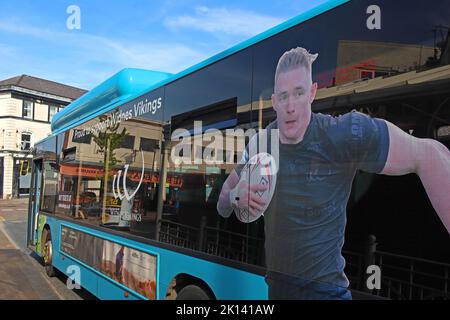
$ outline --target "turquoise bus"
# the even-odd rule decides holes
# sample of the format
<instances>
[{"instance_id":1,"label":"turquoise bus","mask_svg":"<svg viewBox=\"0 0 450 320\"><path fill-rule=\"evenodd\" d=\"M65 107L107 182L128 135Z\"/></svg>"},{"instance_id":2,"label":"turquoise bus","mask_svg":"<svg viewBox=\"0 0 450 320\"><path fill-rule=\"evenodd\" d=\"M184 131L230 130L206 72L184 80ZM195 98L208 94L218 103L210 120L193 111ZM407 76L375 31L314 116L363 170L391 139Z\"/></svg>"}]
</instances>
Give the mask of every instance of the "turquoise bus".
<instances>
[{"instance_id":1,"label":"turquoise bus","mask_svg":"<svg viewBox=\"0 0 450 320\"><path fill-rule=\"evenodd\" d=\"M302 47L319 54L312 68L313 80L319 85L312 111L335 116L355 110L373 117L386 119L415 136L435 139L450 147L450 46L449 42L450 8L447 0L377 0L333 0L289 20L177 74L135 69L124 69L102 83L56 114L52 119L50 136L34 145L28 224L27 243L42 259L47 274L52 277L57 271L71 277L85 289L100 299L268 299L268 287L265 281L264 216L250 223L241 223L234 214L224 219L217 211L217 202L223 183L245 151L236 139L230 145L221 140L223 162L177 162L173 155L179 155L183 159L209 151L205 133L216 132L261 130L275 119L271 98L274 88L274 75L279 57L291 48ZM433 208L417 176L387 177L359 171L355 178L347 206L347 224L343 252L346 262L345 270L354 298L431 299L449 298L450 237ZM192 154L177 149L181 140L178 131L193 135ZM366 267L377 265L381 271L380 285L368 286L371 274Z\"/></svg>"}]
</instances>

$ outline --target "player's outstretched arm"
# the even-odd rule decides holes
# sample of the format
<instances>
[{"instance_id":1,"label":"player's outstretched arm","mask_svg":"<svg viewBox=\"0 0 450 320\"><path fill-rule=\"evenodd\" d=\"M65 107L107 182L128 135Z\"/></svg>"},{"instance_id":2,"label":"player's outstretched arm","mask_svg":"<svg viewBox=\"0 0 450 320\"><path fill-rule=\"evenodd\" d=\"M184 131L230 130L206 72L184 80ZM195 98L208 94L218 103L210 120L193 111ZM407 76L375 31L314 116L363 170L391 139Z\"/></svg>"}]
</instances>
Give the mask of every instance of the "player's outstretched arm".
<instances>
[{"instance_id":1,"label":"player's outstretched arm","mask_svg":"<svg viewBox=\"0 0 450 320\"><path fill-rule=\"evenodd\" d=\"M449 195L450 185L450 151L442 144L436 140L428 139L419 139L408 134L390 122L386 121L388 127L390 144L387 160L384 168L380 174L393 175L402 175L410 173L415 173L420 177L421 181L434 208L449 233L450 233L450 199Z\"/></svg>"}]
</instances>

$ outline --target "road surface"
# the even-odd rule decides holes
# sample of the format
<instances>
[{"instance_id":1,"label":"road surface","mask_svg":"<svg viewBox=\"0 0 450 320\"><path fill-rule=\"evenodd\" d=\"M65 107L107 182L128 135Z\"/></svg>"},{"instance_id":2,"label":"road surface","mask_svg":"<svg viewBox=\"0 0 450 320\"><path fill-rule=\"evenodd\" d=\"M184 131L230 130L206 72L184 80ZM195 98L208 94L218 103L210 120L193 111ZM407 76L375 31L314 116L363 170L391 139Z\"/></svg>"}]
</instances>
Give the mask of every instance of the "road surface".
<instances>
[{"instance_id":1,"label":"road surface","mask_svg":"<svg viewBox=\"0 0 450 320\"><path fill-rule=\"evenodd\" d=\"M51 278L46 275L40 259L37 255L27 248L26 243L28 199L15 199L13 200L0 200L0 299L7 299L60 300L70 300L93 299L95 298L84 290L71 290L67 288L66 283L67 278L63 275Z\"/></svg>"}]
</instances>

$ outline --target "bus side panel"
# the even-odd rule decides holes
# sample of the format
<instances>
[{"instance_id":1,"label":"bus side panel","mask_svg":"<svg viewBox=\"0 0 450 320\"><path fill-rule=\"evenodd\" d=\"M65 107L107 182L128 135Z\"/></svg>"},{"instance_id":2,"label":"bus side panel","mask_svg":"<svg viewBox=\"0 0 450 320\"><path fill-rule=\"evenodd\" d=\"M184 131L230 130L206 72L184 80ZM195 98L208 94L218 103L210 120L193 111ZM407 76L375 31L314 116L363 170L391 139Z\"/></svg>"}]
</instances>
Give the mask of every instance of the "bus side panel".
<instances>
[{"instance_id":1,"label":"bus side panel","mask_svg":"<svg viewBox=\"0 0 450 320\"><path fill-rule=\"evenodd\" d=\"M105 300L140 300L141 298L133 292L131 290L127 290L112 282L112 280L99 277L98 280L98 291L97 298Z\"/></svg>"},{"instance_id":2,"label":"bus side panel","mask_svg":"<svg viewBox=\"0 0 450 320\"><path fill-rule=\"evenodd\" d=\"M267 286L262 276L218 264L149 245L74 224L64 221L64 225L89 234L115 242L123 244L140 251L153 253L157 255L157 299L164 299L169 285L173 278L182 273L202 280L210 287L217 299L267 299ZM65 254L60 252L60 238L61 222L53 218L48 218L53 232L57 232L57 240L55 239L54 245L57 249L54 256L54 264L59 270L68 275L67 268L72 265L80 266L81 276L81 285L86 289L101 299L140 299L144 297L89 267ZM240 285L238 290L236 284Z\"/></svg>"},{"instance_id":3,"label":"bus side panel","mask_svg":"<svg viewBox=\"0 0 450 320\"><path fill-rule=\"evenodd\" d=\"M93 294L100 299L111 300L118 300L122 299L131 300L146 299L137 293L96 270L92 267L74 258L60 250L61 236L61 230L62 226L69 227L79 231L91 234L97 237L121 243L127 245L128 240L118 237L114 237L106 233L98 232L97 231L64 221L53 220L58 221L54 224L58 231L58 243L54 242L55 248L58 248L58 257L55 259L54 264L58 269L68 276L73 276L73 269L68 268L72 266L78 266L80 269L80 280L81 286ZM144 251L148 251L148 248L138 248L138 246L129 246Z\"/></svg>"},{"instance_id":4,"label":"bus side panel","mask_svg":"<svg viewBox=\"0 0 450 320\"><path fill-rule=\"evenodd\" d=\"M169 282L177 275L181 273L187 274L203 280L211 289L217 299L240 299L263 300L268 299L268 289L263 276L251 273L225 266L193 257L189 257L178 253L165 250L161 250L161 264L162 268L161 277L160 296L164 298Z\"/></svg>"},{"instance_id":5,"label":"bus side panel","mask_svg":"<svg viewBox=\"0 0 450 320\"><path fill-rule=\"evenodd\" d=\"M77 277L74 275L78 272L80 285L85 289L91 293L96 296L98 295L98 275L93 271L87 267L73 259L64 255L64 254L59 253L57 258L54 261L54 266L63 273L68 276Z\"/></svg>"},{"instance_id":6,"label":"bus side panel","mask_svg":"<svg viewBox=\"0 0 450 320\"><path fill-rule=\"evenodd\" d=\"M93 271L88 267L81 263L75 260L70 257L65 255L60 252L60 236L61 224L59 220L55 218L51 217L47 217L47 223L49 224L52 236L53 248L54 248L53 257L53 264L59 271L68 276L74 275L74 270L73 266L79 267L79 278L81 286L85 289L91 293L96 296L98 295L97 288L98 290L98 277L97 273Z\"/></svg>"}]
</instances>

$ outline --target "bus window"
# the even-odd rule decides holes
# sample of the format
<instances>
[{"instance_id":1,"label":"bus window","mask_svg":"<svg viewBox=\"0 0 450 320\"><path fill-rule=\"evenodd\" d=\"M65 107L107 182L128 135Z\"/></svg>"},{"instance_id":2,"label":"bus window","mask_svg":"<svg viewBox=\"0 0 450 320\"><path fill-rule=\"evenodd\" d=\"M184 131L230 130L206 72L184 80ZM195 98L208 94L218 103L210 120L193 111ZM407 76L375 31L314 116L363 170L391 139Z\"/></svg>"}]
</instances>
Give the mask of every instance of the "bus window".
<instances>
[{"instance_id":1,"label":"bus window","mask_svg":"<svg viewBox=\"0 0 450 320\"><path fill-rule=\"evenodd\" d=\"M64 141L60 147L61 151L58 213L67 215L75 219L107 228L118 230L149 238L154 237L156 224L156 198L159 181L158 175L160 164L160 143L162 132L161 123L153 116L151 107L142 107L144 101L152 101L163 92L158 91L149 95L140 102L130 103L103 115L65 133L61 140ZM162 117L161 113L155 113L157 117Z\"/></svg>"},{"instance_id":2,"label":"bus window","mask_svg":"<svg viewBox=\"0 0 450 320\"><path fill-rule=\"evenodd\" d=\"M242 224L233 213L227 218L220 215L217 208L218 199L223 185L228 176L233 173L236 162L241 160L245 146L245 139L248 140L252 126L250 113L251 109L249 91L251 87L251 56L249 50L244 50L226 61L217 64L186 80L182 79L167 86L166 92L171 118L167 119L170 123L171 132L170 155L167 172L166 194L160 227L159 240L179 246L196 250L215 256L250 264L263 265L263 220L250 224Z\"/></svg>"},{"instance_id":3,"label":"bus window","mask_svg":"<svg viewBox=\"0 0 450 320\"><path fill-rule=\"evenodd\" d=\"M315 278L320 267L319 259L325 260L333 255L324 253L319 258L319 250L309 252L297 243L308 243L301 236L308 227L307 222L318 225L323 221L342 221L332 226L324 223L321 234L310 231L308 236L327 243L327 237L338 234L336 246L344 246L343 256L347 262L345 272L354 288L365 287L359 281L361 274L352 265L358 265L359 253L366 251L371 245L399 255L419 257L436 261L450 262L449 246L438 246L434 244L448 241L448 233L432 206L419 177L413 174L397 177L375 174L369 162L376 163L369 156L356 164L355 178L343 175L343 168L350 168L363 152L371 156L378 151L367 148L371 145L387 147L385 142L366 142L365 146L351 151L354 157L348 158L335 156L353 144L351 139L341 140L343 130L337 130L324 139L324 134L334 127L346 128L345 119L359 118L359 123L375 118L387 120L414 137L436 139L448 144L448 126L449 121L448 84L439 83L441 73L448 74L449 30L436 22L437 11L430 10L425 1L413 1L416 9L408 13L408 27L400 29L394 27L394 18L376 32L358 25L364 25L363 16L348 19L349 23L342 24L349 13L343 5L327 22L336 27L331 32L321 24L320 19L314 19L255 46L252 109L252 116L260 129L281 123L280 131L295 126L304 128L297 151L284 144L280 145L280 170L277 177L277 191L271 203L277 206L264 215L266 225L266 260L270 271L294 274ZM289 87L286 59L276 74L279 58L300 48L304 49L305 61L297 79L304 86ZM394 15L401 11L402 1L385 1L382 9ZM293 221L293 217L305 216L295 229L273 217L274 209L282 221ZM302 127L292 110L300 106L303 110L312 109L312 117L304 113L301 118ZM287 231L283 242L271 230L298 230L290 239ZM351 193L342 210L333 209L342 206L337 200L344 190ZM351 8L363 12L369 1L353 1ZM343 258L339 257L334 268L343 268ZM448 16L449 10L444 1L437 1L445 10ZM335 282L346 286L346 279L340 279ZM295 262L295 257L302 257L302 265ZM395 272L386 268L389 277ZM347 209L346 223L342 220ZM339 182L331 181L339 176ZM285 126L283 120L292 124ZM358 132L355 125L353 133Z\"/></svg>"},{"instance_id":4,"label":"bus window","mask_svg":"<svg viewBox=\"0 0 450 320\"><path fill-rule=\"evenodd\" d=\"M43 176L40 207L41 210L47 213L54 213L57 196L58 172L58 168L56 156L56 138L52 137L46 141L37 148L37 154L43 158L43 165L42 178Z\"/></svg>"},{"instance_id":5,"label":"bus window","mask_svg":"<svg viewBox=\"0 0 450 320\"><path fill-rule=\"evenodd\" d=\"M44 161L43 164L43 168L42 199L40 203L41 207L41 210L47 213L54 213L56 200L57 196L57 184L58 170L56 162Z\"/></svg>"}]
</instances>

